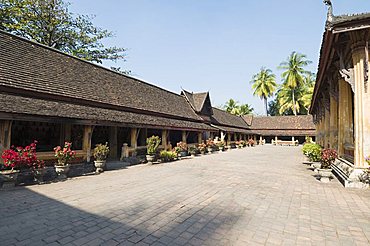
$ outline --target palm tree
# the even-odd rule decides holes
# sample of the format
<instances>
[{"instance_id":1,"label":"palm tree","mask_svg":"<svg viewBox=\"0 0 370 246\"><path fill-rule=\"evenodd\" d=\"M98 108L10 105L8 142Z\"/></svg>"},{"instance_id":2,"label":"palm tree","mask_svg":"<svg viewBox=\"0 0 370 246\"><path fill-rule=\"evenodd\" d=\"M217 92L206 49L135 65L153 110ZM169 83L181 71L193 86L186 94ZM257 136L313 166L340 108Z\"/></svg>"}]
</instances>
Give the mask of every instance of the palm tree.
<instances>
[{"instance_id":1,"label":"palm tree","mask_svg":"<svg viewBox=\"0 0 370 246\"><path fill-rule=\"evenodd\" d=\"M226 111L230 113L234 110L236 110L238 106L238 104L237 106L238 102L232 99L229 99L229 102L228 100L224 106L223 106Z\"/></svg>"},{"instance_id":2,"label":"palm tree","mask_svg":"<svg viewBox=\"0 0 370 246\"><path fill-rule=\"evenodd\" d=\"M253 95L258 96L264 101L266 116L267 114L267 99L273 95L276 89L277 85L275 80L275 76L270 69L265 69L267 68L262 67L259 73L253 75L251 83L252 83L252 88L254 91Z\"/></svg>"},{"instance_id":3,"label":"palm tree","mask_svg":"<svg viewBox=\"0 0 370 246\"><path fill-rule=\"evenodd\" d=\"M302 99L303 105L307 112L308 114L310 108L313 94L315 85L316 78L315 74L311 73L307 75L306 75L304 79L304 83L303 90Z\"/></svg>"},{"instance_id":4,"label":"palm tree","mask_svg":"<svg viewBox=\"0 0 370 246\"><path fill-rule=\"evenodd\" d=\"M245 104L241 105L236 107L238 108L235 108L235 109L230 112L235 115L240 116L251 114L255 110L251 107L252 106L248 104Z\"/></svg>"},{"instance_id":5,"label":"palm tree","mask_svg":"<svg viewBox=\"0 0 370 246\"><path fill-rule=\"evenodd\" d=\"M292 100L293 111L294 115L297 115L296 101L295 94L295 90L299 87L304 83L304 75L308 74L309 72L304 69L304 67L311 63L313 63L312 62L306 59L306 55L301 54L294 51L287 59L287 61L281 63L279 67L280 69L284 69L285 70L282 74L282 76L284 80L284 85L288 87L291 90Z\"/></svg>"}]
</instances>

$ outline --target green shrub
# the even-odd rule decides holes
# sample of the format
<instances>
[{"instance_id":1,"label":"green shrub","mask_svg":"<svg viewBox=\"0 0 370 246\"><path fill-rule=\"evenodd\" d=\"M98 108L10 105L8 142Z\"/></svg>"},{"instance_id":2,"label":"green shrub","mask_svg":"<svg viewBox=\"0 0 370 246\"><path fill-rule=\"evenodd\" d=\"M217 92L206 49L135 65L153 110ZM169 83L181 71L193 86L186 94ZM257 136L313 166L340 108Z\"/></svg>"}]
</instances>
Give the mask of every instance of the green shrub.
<instances>
[{"instance_id":1,"label":"green shrub","mask_svg":"<svg viewBox=\"0 0 370 246\"><path fill-rule=\"evenodd\" d=\"M317 162L321 160L321 155L322 149L320 145L312 143L308 143L304 145L302 149L304 155L305 155L312 161L313 161Z\"/></svg>"},{"instance_id":2,"label":"green shrub","mask_svg":"<svg viewBox=\"0 0 370 246\"><path fill-rule=\"evenodd\" d=\"M163 162L169 162L175 160L177 157L177 153L172 151L170 151L162 150L160 153L160 158L162 161Z\"/></svg>"},{"instance_id":3,"label":"green shrub","mask_svg":"<svg viewBox=\"0 0 370 246\"><path fill-rule=\"evenodd\" d=\"M149 138L148 137L146 141L147 145L147 154L150 155L155 155L158 147L159 147L159 145L161 141L161 139L157 136L153 136Z\"/></svg>"}]
</instances>

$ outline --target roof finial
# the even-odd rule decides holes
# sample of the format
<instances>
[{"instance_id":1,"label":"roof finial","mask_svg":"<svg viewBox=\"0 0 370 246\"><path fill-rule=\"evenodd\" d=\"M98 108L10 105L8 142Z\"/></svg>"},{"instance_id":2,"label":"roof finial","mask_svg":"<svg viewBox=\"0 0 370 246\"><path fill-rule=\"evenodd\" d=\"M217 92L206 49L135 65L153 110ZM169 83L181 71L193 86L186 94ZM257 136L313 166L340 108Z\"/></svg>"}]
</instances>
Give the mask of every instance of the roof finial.
<instances>
[{"instance_id":1,"label":"roof finial","mask_svg":"<svg viewBox=\"0 0 370 246\"><path fill-rule=\"evenodd\" d=\"M334 17L333 12L333 8L331 0L324 0L324 2L323 0L324 4L328 6L327 21L331 23L332 22L333 22Z\"/></svg>"}]
</instances>

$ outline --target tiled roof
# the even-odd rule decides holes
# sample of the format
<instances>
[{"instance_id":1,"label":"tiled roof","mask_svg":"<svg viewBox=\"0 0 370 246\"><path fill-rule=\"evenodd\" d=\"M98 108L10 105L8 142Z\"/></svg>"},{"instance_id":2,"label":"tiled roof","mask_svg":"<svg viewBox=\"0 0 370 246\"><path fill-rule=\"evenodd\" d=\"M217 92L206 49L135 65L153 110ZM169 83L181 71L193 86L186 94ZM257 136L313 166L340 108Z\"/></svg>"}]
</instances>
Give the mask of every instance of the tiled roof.
<instances>
[{"instance_id":1,"label":"tiled roof","mask_svg":"<svg viewBox=\"0 0 370 246\"><path fill-rule=\"evenodd\" d=\"M194 110L198 113L202 111L204 104L209 93L208 92L200 93L192 93L185 90L182 90L182 93L186 98Z\"/></svg>"},{"instance_id":2,"label":"tiled roof","mask_svg":"<svg viewBox=\"0 0 370 246\"><path fill-rule=\"evenodd\" d=\"M253 117L252 122L251 129L254 130L315 130L315 126L313 122L313 119L311 115L298 115L296 116L257 116ZM246 120L250 120L247 115Z\"/></svg>"},{"instance_id":3,"label":"tiled roof","mask_svg":"<svg viewBox=\"0 0 370 246\"><path fill-rule=\"evenodd\" d=\"M370 19L370 13L363 13L359 14L345 15L333 16L333 20L330 24L329 22L329 27L332 27L337 26L341 24L349 24L352 22L360 21L368 19Z\"/></svg>"},{"instance_id":4,"label":"tiled roof","mask_svg":"<svg viewBox=\"0 0 370 246\"><path fill-rule=\"evenodd\" d=\"M316 131L314 130L252 130L253 133L257 135L270 136L310 136L314 136L316 135Z\"/></svg>"},{"instance_id":5,"label":"tiled roof","mask_svg":"<svg viewBox=\"0 0 370 246\"><path fill-rule=\"evenodd\" d=\"M223 126L229 127L238 128L245 130L248 130L248 126L242 117L234 115L222 110L217 108L213 108L213 116L211 117L211 121L213 125L224 127Z\"/></svg>"},{"instance_id":6,"label":"tiled roof","mask_svg":"<svg viewBox=\"0 0 370 246\"><path fill-rule=\"evenodd\" d=\"M126 111L134 110L144 113L166 115L175 118L201 122L202 120L192 109L183 96L170 92L137 79L117 73L97 65L73 57L56 50L15 36L4 32L0 31L0 45L1 49L0 62L0 89L3 88L17 90L21 89L28 93L32 93L36 98L38 94L48 94L51 98L63 96L69 100L79 100L85 103L103 104L121 108Z\"/></svg>"},{"instance_id":7,"label":"tiled roof","mask_svg":"<svg viewBox=\"0 0 370 246\"><path fill-rule=\"evenodd\" d=\"M6 113L14 114L20 119L34 117L41 117L45 119L50 118L56 121L68 120L72 122L78 120L92 122L96 124L117 124L136 127L139 125L143 127L164 128L192 130L204 130L215 131L215 129L203 123L193 122L161 117L115 110L73 104L71 103L25 97L5 94L0 94L0 98L1 112Z\"/></svg>"}]
</instances>

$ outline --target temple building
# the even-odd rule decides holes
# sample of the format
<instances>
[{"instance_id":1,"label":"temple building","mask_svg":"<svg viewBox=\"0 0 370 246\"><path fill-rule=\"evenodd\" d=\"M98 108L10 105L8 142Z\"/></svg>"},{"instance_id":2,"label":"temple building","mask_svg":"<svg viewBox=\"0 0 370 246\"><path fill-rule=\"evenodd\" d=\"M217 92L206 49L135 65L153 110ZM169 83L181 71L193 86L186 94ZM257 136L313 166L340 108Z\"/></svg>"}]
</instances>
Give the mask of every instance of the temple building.
<instances>
[{"instance_id":1,"label":"temple building","mask_svg":"<svg viewBox=\"0 0 370 246\"><path fill-rule=\"evenodd\" d=\"M370 13L354 15L333 16L331 2L325 1L329 6L328 17L322 43L316 85L313 96L310 112L313 116L317 129L317 142L326 148L332 148L337 150L340 157L334 167L335 173L345 186L352 187L362 186L362 179L365 169L369 168L369 164L365 161L366 156L370 156L370 99L369 76L369 52L370 30Z\"/></svg>"},{"instance_id":2,"label":"temple building","mask_svg":"<svg viewBox=\"0 0 370 246\"><path fill-rule=\"evenodd\" d=\"M311 135L313 128L311 116L306 116L286 119L269 117L264 120L259 117L246 117L236 116L212 106L209 93L191 93L184 90L179 94L174 93L137 79L63 53L57 50L2 31L0 33L0 152L13 146L25 146L37 139L38 157L51 163L55 160L53 148L67 141L72 142L73 149L78 151L75 162L90 162L93 148L96 144L108 142L110 147L110 159L117 160L124 157L146 154L146 138L153 135L160 136L162 140L160 149L170 149L181 141L191 144L201 143L210 138L223 138L229 146L237 141L252 138L256 140L261 139L265 136L294 137ZM311 121L310 129L293 129L300 119ZM277 128L277 124L285 125Z\"/></svg>"}]
</instances>

